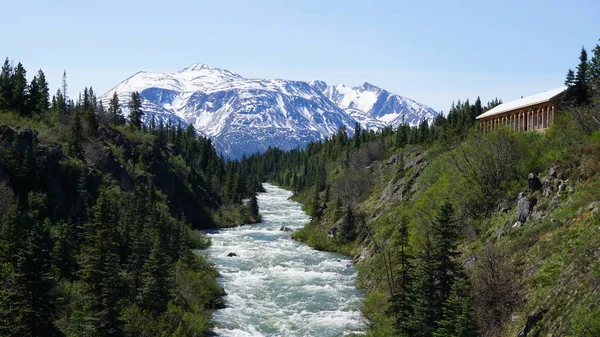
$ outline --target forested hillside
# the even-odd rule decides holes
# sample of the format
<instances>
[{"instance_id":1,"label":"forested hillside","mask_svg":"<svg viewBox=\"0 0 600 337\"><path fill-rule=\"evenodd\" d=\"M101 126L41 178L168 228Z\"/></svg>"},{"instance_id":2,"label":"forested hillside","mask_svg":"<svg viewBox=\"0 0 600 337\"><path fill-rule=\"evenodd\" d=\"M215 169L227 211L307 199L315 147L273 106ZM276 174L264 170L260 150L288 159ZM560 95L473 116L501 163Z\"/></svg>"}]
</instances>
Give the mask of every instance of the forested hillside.
<instances>
[{"instance_id":1,"label":"forested hillside","mask_svg":"<svg viewBox=\"0 0 600 337\"><path fill-rule=\"evenodd\" d=\"M206 333L211 311L221 306L223 291L215 280L217 272L204 257L192 251L210 246L210 239L196 229L235 225L258 220L257 210L242 205L242 199L254 195L259 183L246 179L238 162L227 162L217 154L210 140L196 135L192 127L184 130L179 126L156 124L142 125L139 94L133 93L129 107L132 113L127 123L123 117L117 97L113 97L107 109L100 105L91 87L75 98L68 97L66 73L61 89L51 98L45 76L41 69L29 82L21 62L14 66L7 58L0 73L0 336L201 336Z\"/></svg>"},{"instance_id":2,"label":"forested hillside","mask_svg":"<svg viewBox=\"0 0 600 337\"><path fill-rule=\"evenodd\" d=\"M516 132L506 127L485 134L478 127L474 117L500 103L497 99L483 107L479 99L473 104L468 101L454 103L447 116L438 116L430 126L426 121L416 128L404 126L375 133L357 127L352 138L343 129L326 141L309 144L306 148L287 152L272 149L246 159L242 164L250 173L293 190L312 217L312 222L293 236L321 250L337 251L354 256L359 272L359 285L367 293L363 312L370 321L369 336L599 336L600 224L600 46L596 46L589 62L584 48L576 71L569 70L566 82L567 88L555 125L546 132Z\"/></svg>"},{"instance_id":3,"label":"forested hillside","mask_svg":"<svg viewBox=\"0 0 600 337\"><path fill-rule=\"evenodd\" d=\"M562 107L552 128L544 133L519 133L505 127L486 134L479 129L474 117L502 102L456 102L447 115L414 127L404 125L375 132L356 126L351 138L344 128L330 138L286 153L275 148L237 161L227 161L218 156L209 138L198 137L194 129L152 122L144 126L139 93L131 94L129 119L125 121L117 95L104 107L89 87L75 98L68 96L66 73L60 90L50 98L47 79L41 70L28 82L24 66L6 60L0 73L0 336L201 336L207 333L211 311L222 306L223 289L215 282L216 269L194 250L208 247L211 240L196 230L259 221L256 196L261 181L270 181L293 190L297 199L303 201L313 220L293 237L321 250L337 251L354 256L359 272L359 286L367 293L363 311L370 324L369 336L600 336L598 300L600 271L600 46L596 46L589 61L584 48L576 71L568 71Z\"/></svg>"}]
</instances>

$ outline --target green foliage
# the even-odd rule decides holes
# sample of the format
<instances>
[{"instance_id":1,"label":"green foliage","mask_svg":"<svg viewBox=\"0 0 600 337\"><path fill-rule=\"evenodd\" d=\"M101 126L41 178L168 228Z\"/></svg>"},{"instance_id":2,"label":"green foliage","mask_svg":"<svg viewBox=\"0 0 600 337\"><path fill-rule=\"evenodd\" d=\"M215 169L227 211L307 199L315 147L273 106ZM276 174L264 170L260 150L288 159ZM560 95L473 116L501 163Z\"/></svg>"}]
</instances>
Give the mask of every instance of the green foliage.
<instances>
[{"instance_id":1,"label":"green foliage","mask_svg":"<svg viewBox=\"0 0 600 337\"><path fill-rule=\"evenodd\" d=\"M130 121L129 123L132 128L137 129L141 129L142 125L142 119L143 113L141 109L141 100L140 96L138 92L133 92L130 99L129 105L130 113L129 112Z\"/></svg>"},{"instance_id":2,"label":"green foliage","mask_svg":"<svg viewBox=\"0 0 600 337\"><path fill-rule=\"evenodd\" d=\"M115 99L107 114L90 87L74 102L66 96L66 74L61 88L49 103L46 79L40 70L28 85L21 77L25 72L21 64L15 69L7 59L0 78L0 336L196 336L205 334L212 310L221 305L223 291L215 281L218 272L202 257L196 256L191 250L208 248L210 240L206 235L191 228L216 226L215 218L226 224L241 223L249 218L249 209L241 205L241 199L258 189L258 181L246 185L247 170L237 162L226 162L220 157L209 139L197 136L194 130L160 126L158 130L122 126L120 106ZM234 215L226 220L210 216L225 208L222 197L225 176L238 177L225 209ZM27 96L18 95L22 83L26 85Z\"/></svg>"},{"instance_id":3,"label":"green foliage","mask_svg":"<svg viewBox=\"0 0 600 337\"><path fill-rule=\"evenodd\" d=\"M254 193L250 199L248 205L250 216L251 217L255 218L259 216L259 208L256 194Z\"/></svg>"},{"instance_id":4,"label":"green foliage","mask_svg":"<svg viewBox=\"0 0 600 337\"><path fill-rule=\"evenodd\" d=\"M600 320L598 320L600 313L600 309L596 308L594 309L582 307L573 313L571 320L571 327L572 331L570 332L569 336L578 337L591 337L600 335Z\"/></svg>"}]
</instances>

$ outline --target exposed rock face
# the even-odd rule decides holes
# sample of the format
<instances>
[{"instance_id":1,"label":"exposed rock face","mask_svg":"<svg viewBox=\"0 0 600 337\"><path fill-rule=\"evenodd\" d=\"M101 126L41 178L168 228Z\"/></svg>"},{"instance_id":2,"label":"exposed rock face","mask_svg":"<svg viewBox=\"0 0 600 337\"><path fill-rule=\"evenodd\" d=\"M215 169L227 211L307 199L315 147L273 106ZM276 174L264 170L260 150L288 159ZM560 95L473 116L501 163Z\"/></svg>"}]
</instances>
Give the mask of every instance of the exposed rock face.
<instances>
[{"instance_id":1,"label":"exposed rock face","mask_svg":"<svg viewBox=\"0 0 600 337\"><path fill-rule=\"evenodd\" d=\"M527 337L528 335L535 326L543 317L547 310L542 310L540 311L534 315L530 316L528 316L527 321L525 325L521 330L518 335L518 337Z\"/></svg>"},{"instance_id":2,"label":"exposed rock face","mask_svg":"<svg viewBox=\"0 0 600 337\"><path fill-rule=\"evenodd\" d=\"M418 152L417 152L414 157L406 158L404 160L400 160L400 156L396 154L391 157L385 164L391 168L400 171L414 169L410 175L397 180L390 180L381 193L378 204L383 207L387 204L394 202L396 200L402 200L407 196L414 192L414 183L427 166L430 163L422 158L427 154Z\"/></svg>"},{"instance_id":3,"label":"exposed rock face","mask_svg":"<svg viewBox=\"0 0 600 337\"><path fill-rule=\"evenodd\" d=\"M527 219L530 213L532 206L531 202L526 198L525 193L521 192L519 196L517 207L517 213L518 221L522 222L522 223L526 222Z\"/></svg>"},{"instance_id":4,"label":"exposed rock face","mask_svg":"<svg viewBox=\"0 0 600 337\"><path fill-rule=\"evenodd\" d=\"M395 163L399 158L399 155L398 154L394 154L386 163L386 165L390 165Z\"/></svg>"},{"instance_id":5,"label":"exposed rock face","mask_svg":"<svg viewBox=\"0 0 600 337\"><path fill-rule=\"evenodd\" d=\"M529 191L533 192L538 190L541 189L542 185L539 178L533 173L530 173L528 177L528 181Z\"/></svg>"}]
</instances>

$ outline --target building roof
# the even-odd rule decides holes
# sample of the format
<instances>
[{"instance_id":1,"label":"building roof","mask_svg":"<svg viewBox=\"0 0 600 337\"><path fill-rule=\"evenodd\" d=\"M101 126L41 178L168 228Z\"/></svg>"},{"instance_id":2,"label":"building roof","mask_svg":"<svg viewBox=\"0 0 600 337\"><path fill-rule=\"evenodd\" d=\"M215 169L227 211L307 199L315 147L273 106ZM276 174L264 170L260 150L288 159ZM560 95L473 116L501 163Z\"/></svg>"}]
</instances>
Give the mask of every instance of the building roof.
<instances>
[{"instance_id":1,"label":"building roof","mask_svg":"<svg viewBox=\"0 0 600 337\"><path fill-rule=\"evenodd\" d=\"M480 115L475 118L479 119L488 117L506 112L550 101L550 100L563 93L567 89L566 85L562 87L550 90L544 92L529 96L516 100L504 103L499 105Z\"/></svg>"}]
</instances>

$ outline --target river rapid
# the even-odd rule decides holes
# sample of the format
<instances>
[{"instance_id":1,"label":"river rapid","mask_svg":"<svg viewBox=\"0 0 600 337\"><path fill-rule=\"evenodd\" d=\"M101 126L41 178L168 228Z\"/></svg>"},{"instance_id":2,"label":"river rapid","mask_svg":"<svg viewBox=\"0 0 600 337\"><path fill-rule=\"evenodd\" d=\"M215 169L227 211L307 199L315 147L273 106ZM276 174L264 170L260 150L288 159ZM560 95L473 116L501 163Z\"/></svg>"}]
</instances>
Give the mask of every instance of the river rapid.
<instances>
[{"instance_id":1,"label":"river rapid","mask_svg":"<svg viewBox=\"0 0 600 337\"><path fill-rule=\"evenodd\" d=\"M208 232L213 244L207 251L209 257L216 265L221 275L218 280L228 294L225 298L227 308L214 312L213 319L217 327L212 331L219 336L304 336L317 337L342 336L352 333L359 333L366 328L366 322L359 310L363 297L355 287L356 271L350 259L338 254L317 251L292 239L290 232L280 231L282 225L294 230L302 228L310 219L302 210L300 204L289 199L291 192L265 183L266 193L258 194L258 201L263 220L261 224L212 231ZM234 253L238 255L230 258L228 253Z\"/></svg>"}]
</instances>

